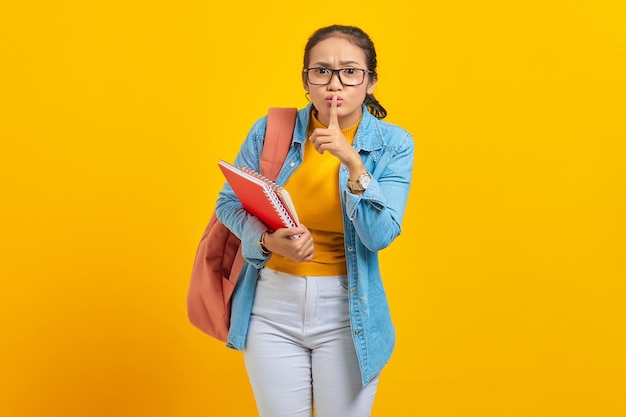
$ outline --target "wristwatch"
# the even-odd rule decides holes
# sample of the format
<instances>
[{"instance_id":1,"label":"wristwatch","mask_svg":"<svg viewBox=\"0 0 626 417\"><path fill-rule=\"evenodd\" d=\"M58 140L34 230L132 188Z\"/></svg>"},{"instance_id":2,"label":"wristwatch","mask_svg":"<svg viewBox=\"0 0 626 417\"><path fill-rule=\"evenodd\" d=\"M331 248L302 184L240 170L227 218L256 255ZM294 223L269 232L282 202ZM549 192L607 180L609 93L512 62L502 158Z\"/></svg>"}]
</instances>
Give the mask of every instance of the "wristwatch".
<instances>
[{"instance_id":1,"label":"wristwatch","mask_svg":"<svg viewBox=\"0 0 626 417\"><path fill-rule=\"evenodd\" d=\"M353 192L358 191L356 192L365 191L369 185L371 181L371 175L368 173L362 173L356 181L350 181L348 178L347 184L348 188Z\"/></svg>"}]
</instances>

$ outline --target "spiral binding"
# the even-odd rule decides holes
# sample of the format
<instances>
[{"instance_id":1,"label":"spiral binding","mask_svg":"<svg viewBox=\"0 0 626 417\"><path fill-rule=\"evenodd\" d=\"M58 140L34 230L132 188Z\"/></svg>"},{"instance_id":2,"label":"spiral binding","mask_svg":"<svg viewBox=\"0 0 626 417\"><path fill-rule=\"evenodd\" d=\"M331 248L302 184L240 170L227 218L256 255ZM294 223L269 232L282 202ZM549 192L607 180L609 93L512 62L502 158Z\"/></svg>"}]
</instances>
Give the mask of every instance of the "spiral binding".
<instances>
[{"instance_id":1,"label":"spiral binding","mask_svg":"<svg viewBox=\"0 0 626 417\"><path fill-rule=\"evenodd\" d=\"M273 181L259 173L251 168L246 166L242 166L241 169L244 172L258 179L259 179L271 187L272 190L276 192L278 189L282 188L277 184Z\"/></svg>"},{"instance_id":2,"label":"spiral binding","mask_svg":"<svg viewBox=\"0 0 626 417\"><path fill-rule=\"evenodd\" d=\"M281 186L251 168L243 165L240 169L245 173L258 179L268 186L264 191L270 200L274 209L281 218L287 227L296 227L297 225L292 219L289 211L285 206L278 195L278 193L284 190Z\"/></svg>"}]
</instances>

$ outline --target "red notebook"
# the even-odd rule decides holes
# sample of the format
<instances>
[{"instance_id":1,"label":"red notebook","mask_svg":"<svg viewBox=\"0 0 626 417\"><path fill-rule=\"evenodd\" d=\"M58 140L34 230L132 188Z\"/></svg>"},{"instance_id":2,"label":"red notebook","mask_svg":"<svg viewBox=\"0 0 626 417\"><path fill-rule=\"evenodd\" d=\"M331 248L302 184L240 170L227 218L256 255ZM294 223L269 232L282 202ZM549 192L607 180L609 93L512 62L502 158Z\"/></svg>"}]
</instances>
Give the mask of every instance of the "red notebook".
<instances>
[{"instance_id":1,"label":"red notebook","mask_svg":"<svg viewBox=\"0 0 626 417\"><path fill-rule=\"evenodd\" d=\"M299 221L294 207L287 190L248 167L239 168L222 160L218 164L229 184L246 210L261 220L273 231L280 228L298 227Z\"/></svg>"}]
</instances>

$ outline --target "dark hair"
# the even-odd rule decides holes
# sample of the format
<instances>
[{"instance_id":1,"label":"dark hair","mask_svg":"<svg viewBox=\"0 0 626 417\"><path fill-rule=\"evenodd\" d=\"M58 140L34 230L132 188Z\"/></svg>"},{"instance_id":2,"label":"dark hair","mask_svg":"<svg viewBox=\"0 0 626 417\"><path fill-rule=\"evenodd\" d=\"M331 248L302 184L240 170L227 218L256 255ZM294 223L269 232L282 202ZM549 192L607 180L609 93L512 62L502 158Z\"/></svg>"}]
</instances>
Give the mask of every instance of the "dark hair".
<instances>
[{"instance_id":1,"label":"dark hair","mask_svg":"<svg viewBox=\"0 0 626 417\"><path fill-rule=\"evenodd\" d=\"M307 68L309 64L311 49L320 42L334 36L342 36L363 50L365 54L367 68L373 72L370 76L377 80L378 76L376 69L377 65L376 51L373 42L367 34L359 28L354 26L334 25L318 29L309 39L305 47L304 56L303 68ZM363 103L367 106L368 111L378 119L382 119L387 116L387 112L374 96L373 94L367 94ZM303 72L303 82L306 82L306 74Z\"/></svg>"}]
</instances>

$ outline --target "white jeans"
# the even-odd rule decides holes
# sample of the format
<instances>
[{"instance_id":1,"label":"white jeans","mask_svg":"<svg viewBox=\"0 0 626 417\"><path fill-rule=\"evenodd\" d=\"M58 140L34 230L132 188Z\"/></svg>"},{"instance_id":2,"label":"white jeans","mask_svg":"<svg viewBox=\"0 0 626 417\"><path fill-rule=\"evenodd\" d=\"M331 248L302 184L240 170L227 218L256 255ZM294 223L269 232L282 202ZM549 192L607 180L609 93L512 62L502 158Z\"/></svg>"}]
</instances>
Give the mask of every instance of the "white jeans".
<instances>
[{"instance_id":1,"label":"white jeans","mask_svg":"<svg viewBox=\"0 0 626 417\"><path fill-rule=\"evenodd\" d=\"M313 417L313 403L316 417L365 417L370 415L378 383L378 377L374 378L364 389L361 384L361 375L351 334L349 315L347 281L346 276L302 277L265 269L261 271L257 286L250 325L244 350L244 358L248 374L254 393L260 417Z\"/></svg>"}]
</instances>

